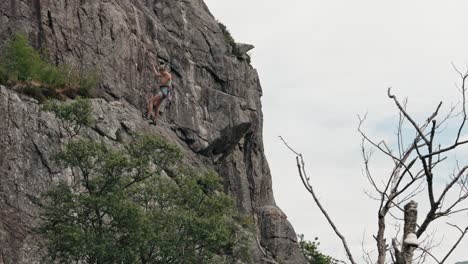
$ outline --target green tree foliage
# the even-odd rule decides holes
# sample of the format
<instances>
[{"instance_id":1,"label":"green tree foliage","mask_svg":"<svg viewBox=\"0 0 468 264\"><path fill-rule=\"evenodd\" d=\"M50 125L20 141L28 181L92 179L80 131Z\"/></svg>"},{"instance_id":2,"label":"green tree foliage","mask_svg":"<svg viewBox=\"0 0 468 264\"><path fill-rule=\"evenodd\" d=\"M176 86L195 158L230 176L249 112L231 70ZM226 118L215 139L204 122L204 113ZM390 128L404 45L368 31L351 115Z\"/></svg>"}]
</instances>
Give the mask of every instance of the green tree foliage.
<instances>
[{"instance_id":1,"label":"green tree foliage","mask_svg":"<svg viewBox=\"0 0 468 264\"><path fill-rule=\"evenodd\" d=\"M96 74L80 74L66 65L58 67L48 62L42 58L41 54L30 45L26 36L22 34L17 34L14 38L7 42L0 52L0 84L17 85L22 83L22 91L27 94L34 97L42 102L47 98L59 98L66 96L73 98L77 95L88 97L92 96L93 90L97 83L97 78Z\"/></svg>"},{"instance_id":2,"label":"green tree foliage","mask_svg":"<svg viewBox=\"0 0 468 264\"><path fill-rule=\"evenodd\" d=\"M57 118L63 121L62 125L68 133L70 137L77 135L83 126L89 126L93 121L91 100L84 98L79 97L75 100L67 102L63 102L56 100L49 100L44 104L42 108L43 110L53 112Z\"/></svg>"},{"instance_id":3,"label":"green tree foliage","mask_svg":"<svg viewBox=\"0 0 468 264\"><path fill-rule=\"evenodd\" d=\"M338 262L337 260L329 256L325 255L320 252L318 248L320 244L320 242L318 242L318 237L317 239L316 237L314 241L308 241L304 239L304 235L302 234L300 235L299 236L299 245L301 250L303 254L306 258L309 263L314 264L337 264Z\"/></svg>"},{"instance_id":4,"label":"green tree foliage","mask_svg":"<svg viewBox=\"0 0 468 264\"><path fill-rule=\"evenodd\" d=\"M44 221L40 229L42 234L46 237L49 254L52 261L63 263L139 263L222 263L228 259L219 255L236 254L234 245L246 242L239 223L242 218L236 210L232 198L223 193L219 177L212 173L198 173L191 170L177 170L181 157L180 151L174 146L155 136L136 136L134 140L121 149L117 150L106 145L89 141L74 141L67 144L57 157L64 165L73 169L75 173L71 183L61 183L44 194L43 213ZM163 171L169 171L172 177L164 176Z\"/></svg>"}]
</instances>

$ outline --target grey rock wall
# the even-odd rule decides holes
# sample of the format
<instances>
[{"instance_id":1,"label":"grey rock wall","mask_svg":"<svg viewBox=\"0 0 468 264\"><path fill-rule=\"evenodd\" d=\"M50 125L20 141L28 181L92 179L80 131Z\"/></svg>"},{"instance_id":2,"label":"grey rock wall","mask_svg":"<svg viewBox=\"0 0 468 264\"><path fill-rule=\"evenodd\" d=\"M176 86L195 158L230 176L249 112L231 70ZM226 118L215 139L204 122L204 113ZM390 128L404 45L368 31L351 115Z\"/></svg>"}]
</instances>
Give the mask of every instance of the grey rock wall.
<instances>
[{"instance_id":1,"label":"grey rock wall","mask_svg":"<svg viewBox=\"0 0 468 264\"><path fill-rule=\"evenodd\" d=\"M284 214L275 204L271 188L271 177L263 149L261 100L262 91L256 70L250 66L245 56L233 55L216 20L210 13L202 0L163 0L155 1L133 0L98 0L10 0L0 2L0 46L17 31L27 34L37 48L46 48L53 62L60 64L65 63L80 71L97 71L100 76L99 93L107 100L97 99L93 102L98 123L82 133L87 136L117 144L131 131L157 133L178 144L185 152L188 162L216 170L223 177L226 191L235 196L239 208L253 217L257 224L257 241L252 245L255 263L306 263L297 246L295 233ZM2 87L0 97L0 263L41 263L40 239L33 235L38 209L30 200L48 188L57 178L66 177L66 173L58 170L51 158L53 152L67 137L52 114L42 112L35 101ZM148 125L141 117L147 97L154 83L150 70L150 61L157 59L168 63L174 78L175 92L173 104L164 110L157 127Z\"/></svg>"}]
</instances>

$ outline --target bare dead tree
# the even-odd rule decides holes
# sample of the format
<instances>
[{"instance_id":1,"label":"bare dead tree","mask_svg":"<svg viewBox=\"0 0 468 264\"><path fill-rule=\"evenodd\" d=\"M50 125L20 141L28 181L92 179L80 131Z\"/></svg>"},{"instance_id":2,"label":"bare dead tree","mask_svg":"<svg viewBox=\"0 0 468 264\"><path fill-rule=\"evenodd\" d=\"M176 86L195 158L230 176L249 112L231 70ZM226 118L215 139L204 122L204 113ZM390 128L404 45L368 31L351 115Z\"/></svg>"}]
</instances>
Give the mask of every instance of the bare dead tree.
<instances>
[{"instance_id":1,"label":"bare dead tree","mask_svg":"<svg viewBox=\"0 0 468 264\"><path fill-rule=\"evenodd\" d=\"M466 144L468 140L462 140L463 132L467 119L466 102L466 81L468 77L468 71L464 74L457 70L461 79L461 103L462 109L460 113L455 113L455 107L450 108L447 115L440 117L442 102L437 105L434 112L427 117L424 122L418 124L406 109L407 101L400 102L391 92L391 88L388 89L388 97L393 101L399 112L400 117L396 134L397 151L392 150L389 143L383 140L377 142L369 137L361 128L367 116L360 117L358 130L363 139L362 150L365 174L374 190L380 198L380 204L377 217L378 221L377 235L375 237L378 252L377 264L385 264L389 252L394 259L394 263L403 263L408 264L413 262L413 253L416 248L409 246L404 242L409 233L415 233L419 239L425 234L429 226L441 218L467 210L468 208L459 206L468 198L467 183L467 166L458 169L443 189L438 194L433 181L437 176L434 169L440 164L447 160L447 154L459 146ZM384 184L381 184L371 172L369 164L373 152L366 149L367 144L389 158L394 166ZM400 244L397 238L392 238L392 248L386 243L386 223L388 216L392 214L392 210L402 211L405 215L404 223L405 230ZM408 208L402 209L402 205L417 196L424 191L430 208L420 225L416 227L416 217L407 218ZM452 144L445 146L439 145L435 139L436 135L443 134L445 124L450 120L459 116L461 120L458 125L457 132ZM404 122L408 122L415 134L409 140L403 132ZM450 254L455 249L459 242L458 240ZM406 146L404 140L410 143ZM456 193L456 199L451 198ZM443 263L444 259L437 263ZM425 249L426 254L430 253ZM406 205L410 206L412 202Z\"/></svg>"},{"instance_id":2,"label":"bare dead tree","mask_svg":"<svg viewBox=\"0 0 468 264\"><path fill-rule=\"evenodd\" d=\"M450 161L449 154L458 147L468 143L468 139L464 138L464 129L467 121L466 96L468 72L463 73L455 68L461 79L461 83L458 87L461 95L461 110L457 111L457 106L451 106L445 115L441 115L442 101L437 105L432 113L420 123L407 109L407 100L401 101L393 94L390 87L387 93L388 97L396 106L399 116L394 144L385 140L373 140L362 128L368 114L359 117L358 131L362 137L361 152L364 164L363 173L368 180L373 190L368 196L378 201L377 218L377 233L373 236L376 242L377 256L375 263L380 264L390 263L403 264L425 261L428 257L439 263L444 263L456 249L468 231L468 224L465 228L455 227L460 231L460 235L451 248L440 260L431 252L433 248L432 240L426 245L416 246L407 242L410 234L415 234L419 240L430 237L428 228L446 217L468 211L466 201L468 197L468 164L462 166L458 165L443 188L433 182L444 180L443 176L437 169L441 163ZM295 154L300 178L304 186L313 197L315 202L337 235L341 240L351 263L355 263L345 239L317 198L305 170L305 165L302 155L294 150L281 138L284 144ZM388 175L374 176L370 165L374 154L382 154L390 160L392 167ZM391 246L387 241L389 235L386 224L390 221L402 223L404 227L401 237L391 237ZM450 135L445 129L448 123L457 119L456 128L456 134L448 145L441 145L438 139L442 137L446 138ZM422 217L419 221L417 203L412 200L419 200L429 205L428 212L419 213ZM370 254L365 253L366 262L372 262ZM408 133L408 127L412 132Z\"/></svg>"}]
</instances>

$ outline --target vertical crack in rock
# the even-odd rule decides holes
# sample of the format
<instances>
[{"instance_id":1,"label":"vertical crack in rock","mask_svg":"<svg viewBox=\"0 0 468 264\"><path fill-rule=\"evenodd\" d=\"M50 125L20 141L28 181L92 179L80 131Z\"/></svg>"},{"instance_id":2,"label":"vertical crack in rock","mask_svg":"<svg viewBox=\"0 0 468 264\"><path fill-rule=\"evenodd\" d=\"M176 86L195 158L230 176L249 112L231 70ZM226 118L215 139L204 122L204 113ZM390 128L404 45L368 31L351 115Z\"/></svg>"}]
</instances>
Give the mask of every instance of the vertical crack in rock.
<instances>
[{"instance_id":1,"label":"vertical crack in rock","mask_svg":"<svg viewBox=\"0 0 468 264\"><path fill-rule=\"evenodd\" d=\"M44 30L42 23L41 4L41 0L32 0L33 2L33 11L36 25L37 29L37 37L36 42L35 44L37 49L41 49L45 43L45 39Z\"/></svg>"},{"instance_id":2,"label":"vertical crack in rock","mask_svg":"<svg viewBox=\"0 0 468 264\"><path fill-rule=\"evenodd\" d=\"M44 167L46 167L50 175L51 174L52 176L53 172L53 171L49 165L43 153L42 152L40 147L39 147L33 139L32 142L36 151L38 154L41 161L42 165L44 165Z\"/></svg>"},{"instance_id":3,"label":"vertical crack in rock","mask_svg":"<svg viewBox=\"0 0 468 264\"><path fill-rule=\"evenodd\" d=\"M13 19L17 17L17 0L10 0L10 15L12 19L13 17Z\"/></svg>"}]
</instances>

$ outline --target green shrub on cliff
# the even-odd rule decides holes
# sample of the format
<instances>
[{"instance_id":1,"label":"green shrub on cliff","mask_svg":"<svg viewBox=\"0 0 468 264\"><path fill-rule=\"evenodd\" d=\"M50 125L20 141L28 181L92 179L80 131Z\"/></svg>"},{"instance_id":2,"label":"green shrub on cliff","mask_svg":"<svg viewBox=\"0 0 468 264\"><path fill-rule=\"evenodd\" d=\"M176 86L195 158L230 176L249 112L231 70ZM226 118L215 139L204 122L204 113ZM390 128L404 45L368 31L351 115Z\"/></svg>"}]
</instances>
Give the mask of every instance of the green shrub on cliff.
<instances>
[{"instance_id":1,"label":"green shrub on cliff","mask_svg":"<svg viewBox=\"0 0 468 264\"><path fill-rule=\"evenodd\" d=\"M52 261L62 263L223 263L227 258L218 256L239 254L234 245L244 243L247 236L242 234L240 224L242 218L237 211L231 197L223 193L219 177L212 173L198 173L192 170L179 170L181 155L176 147L155 136L136 136L133 141L118 150L101 143L86 141L73 141L67 144L57 157L62 164L74 170L74 175L68 183L62 182L45 194L43 202L43 223L40 230L46 239L49 255ZM172 177L164 176L163 171L171 172Z\"/></svg>"},{"instance_id":2,"label":"green shrub on cliff","mask_svg":"<svg viewBox=\"0 0 468 264\"><path fill-rule=\"evenodd\" d=\"M61 102L57 100L49 100L44 104L42 108L43 110L53 112L57 118L58 118L62 121L62 125L69 135L71 137L72 137L78 134L82 127L91 125L93 121L92 108L90 99L78 97L77 99L69 102Z\"/></svg>"},{"instance_id":3,"label":"green shrub on cliff","mask_svg":"<svg viewBox=\"0 0 468 264\"><path fill-rule=\"evenodd\" d=\"M33 47L29 45L27 37L21 34L17 34L13 39L8 42L2 52L2 58L1 63L3 71L3 80L14 82L22 81L20 82L35 81L50 85L55 87L65 85L65 80L64 75L60 72L58 68L44 61L39 54Z\"/></svg>"},{"instance_id":4,"label":"green shrub on cliff","mask_svg":"<svg viewBox=\"0 0 468 264\"><path fill-rule=\"evenodd\" d=\"M337 260L320 252L318 248L320 244L320 242L318 242L318 237L317 239L316 237L314 241L309 241L304 239L304 235L302 234L298 236L299 238L299 245L301 250L303 254L306 258L308 262L308 263L315 264L335 264L339 263Z\"/></svg>"},{"instance_id":5,"label":"green shrub on cliff","mask_svg":"<svg viewBox=\"0 0 468 264\"><path fill-rule=\"evenodd\" d=\"M224 24L220 22L218 22L218 24L224 36L225 42L231 47L233 55L239 56L241 55L236 43L230 32Z\"/></svg>"},{"instance_id":6,"label":"green shrub on cliff","mask_svg":"<svg viewBox=\"0 0 468 264\"><path fill-rule=\"evenodd\" d=\"M16 86L23 92L37 99L42 102L47 98L58 98L69 97L73 98L77 95L89 97L93 94L92 89L97 85L97 76L90 74L78 74L75 70L71 69L67 66L58 67L44 60L40 53L30 45L26 36L22 34L17 34L14 38L7 42L0 52L0 83L8 85Z\"/></svg>"}]
</instances>

